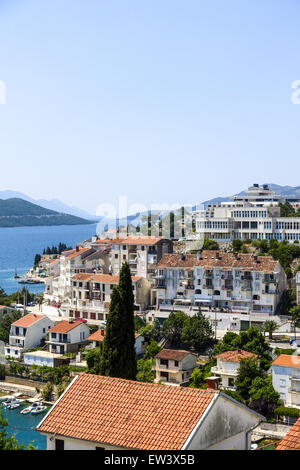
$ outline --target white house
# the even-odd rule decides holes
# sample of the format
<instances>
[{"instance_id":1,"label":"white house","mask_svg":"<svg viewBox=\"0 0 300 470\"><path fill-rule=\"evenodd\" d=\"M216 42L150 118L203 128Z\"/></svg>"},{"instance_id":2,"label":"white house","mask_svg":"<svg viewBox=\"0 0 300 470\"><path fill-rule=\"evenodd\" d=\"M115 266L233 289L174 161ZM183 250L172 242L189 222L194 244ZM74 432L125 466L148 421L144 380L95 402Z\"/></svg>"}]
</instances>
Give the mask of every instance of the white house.
<instances>
[{"instance_id":1,"label":"white house","mask_svg":"<svg viewBox=\"0 0 300 470\"><path fill-rule=\"evenodd\" d=\"M45 338L48 331L55 323L45 315L42 315L30 313L21 318L12 324L11 327L9 339L9 344L5 346L5 356L9 356L20 359L23 352L28 349L38 347L40 344L42 339Z\"/></svg>"},{"instance_id":2,"label":"white house","mask_svg":"<svg viewBox=\"0 0 300 470\"><path fill-rule=\"evenodd\" d=\"M293 407L300 408L300 357L292 355L281 354L272 364L272 381L274 389L280 394L280 397L283 401L285 406L289 407Z\"/></svg>"},{"instance_id":3,"label":"white house","mask_svg":"<svg viewBox=\"0 0 300 470\"><path fill-rule=\"evenodd\" d=\"M235 350L233 351L227 351L216 356L217 360L217 365L211 368L211 372L220 378L220 387L226 389L231 390L235 390L236 388L234 383L238 375L239 370L240 366L240 361L243 359L249 359L258 360L258 355L242 350Z\"/></svg>"},{"instance_id":4,"label":"white house","mask_svg":"<svg viewBox=\"0 0 300 470\"><path fill-rule=\"evenodd\" d=\"M63 354L71 352L77 352L82 345L87 344L87 339L90 333L89 327L82 321L64 320L59 323L53 327L49 330L49 338L46 342L49 346L49 352Z\"/></svg>"},{"instance_id":5,"label":"white house","mask_svg":"<svg viewBox=\"0 0 300 470\"><path fill-rule=\"evenodd\" d=\"M124 449L141 450L227 450L231 449L250 450L252 430L265 418L219 391L166 386L158 384L138 382L115 378L79 373L37 427L37 430L47 437L47 450L120 450Z\"/></svg>"},{"instance_id":6,"label":"white house","mask_svg":"<svg viewBox=\"0 0 300 470\"><path fill-rule=\"evenodd\" d=\"M104 341L105 331L102 327L89 336L87 339L88 341L92 342L92 345L94 348L99 346L100 343ZM136 356L139 357L144 355L145 351L145 341L143 336L137 333L135 333L135 346Z\"/></svg>"},{"instance_id":7,"label":"white house","mask_svg":"<svg viewBox=\"0 0 300 470\"><path fill-rule=\"evenodd\" d=\"M41 351L24 352L23 358L24 360L24 364L29 366L34 365L52 367L56 367L68 363L68 359L64 358L62 355L48 352L49 351L39 350Z\"/></svg>"},{"instance_id":8,"label":"white house","mask_svg":"<svg viewBox=\"0 0 300 470\"><path fill-rule=\"evenodd\" d=\"M186 350L164 349L155 356L156 362L152 369L155 371L155 382L161 382L165 384L178 386L187 385L191 379L191 374L196 367L197 369L197 359L195 355Z\"/></svg>"}]
</instances>

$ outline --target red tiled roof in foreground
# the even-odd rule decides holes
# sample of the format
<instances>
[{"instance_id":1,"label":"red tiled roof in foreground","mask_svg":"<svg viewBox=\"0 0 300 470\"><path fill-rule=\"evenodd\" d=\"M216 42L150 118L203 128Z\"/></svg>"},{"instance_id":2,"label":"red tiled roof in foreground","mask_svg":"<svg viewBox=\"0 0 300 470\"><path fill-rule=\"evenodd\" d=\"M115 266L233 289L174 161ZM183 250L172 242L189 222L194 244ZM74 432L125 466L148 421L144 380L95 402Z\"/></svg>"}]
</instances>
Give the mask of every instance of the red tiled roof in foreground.
<instances>
[{"instance_id":1,"label":"red tiled roof in foreground","mask_svg":"<svg viewBox=\"0 0 300 470\"><path fill-rule=\"evenodd\" d=\"M300 417L295 424L292 427L286 436L282 439L280 443L277 447L276 450L300 450Z\"/></svg>"},{"instance_id":2,"label":"red tiled roof in foreground","mask_svg":"<svg viewBox=\"0 0 300 470\"><path fill-rule=\"evenodd\" d=\"M25 328L30 326L41 319L45 317L45 315L40 315L31 313L26 315L15 322L13 324L14 326L25 327Z\"/></svg>"},{"instance_id":3,"label":"red tiled roof in foreground","mask_svg":"<svg viewBox=\"0 0 300 470\"><path fill-rule=\"evenodd\" d=\"M208 407L217 396L218 392L211 390L203 390L139 382L87 374L80 374L75 378L73 383L37 428L37 431L69 437L128 448L150 450L177 450L181 449Z\"/></svg>"},{"instance_id":4,"label":"red tiled roof in foreground","mask_svg":"<svg viewBox=\"0 0 300 470\"><path fill-rule=\"evenodd\" d=\"M216 358L218 358L225 362L240 362L241 359L250 359L248 358L258 359L259 356L253 353L242 350L236 350L232 351L227 351L216 356Z\"/></svg>"}]
</instances>

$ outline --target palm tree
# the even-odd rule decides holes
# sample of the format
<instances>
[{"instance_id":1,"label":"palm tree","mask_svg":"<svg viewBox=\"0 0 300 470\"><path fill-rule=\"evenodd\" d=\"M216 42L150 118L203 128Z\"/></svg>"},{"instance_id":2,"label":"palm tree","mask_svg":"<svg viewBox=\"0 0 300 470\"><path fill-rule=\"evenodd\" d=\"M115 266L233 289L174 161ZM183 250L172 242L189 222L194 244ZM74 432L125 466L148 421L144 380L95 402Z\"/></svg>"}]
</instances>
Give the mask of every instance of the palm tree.
<instances>
[{"instance_id":1,"label":"palm tree","mask_svg":"<svg viewBox=\"0 0 300 470\"><path fill-rule=\"evenodd\" d=\"M269 339L272 340L272 335L273 333L278 327L277 323L273 320L269 320L264 323L264 331L269 333Z\"/></svg>"}]
</instances>

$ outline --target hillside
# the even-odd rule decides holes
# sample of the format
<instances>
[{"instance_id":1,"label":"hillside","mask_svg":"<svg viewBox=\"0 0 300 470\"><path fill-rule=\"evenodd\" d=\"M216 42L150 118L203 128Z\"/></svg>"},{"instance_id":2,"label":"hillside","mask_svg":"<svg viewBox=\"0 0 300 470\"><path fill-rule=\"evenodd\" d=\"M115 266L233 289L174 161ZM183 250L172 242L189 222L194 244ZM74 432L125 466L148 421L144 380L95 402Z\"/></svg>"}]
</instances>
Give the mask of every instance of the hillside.
<instances>
[{"instance_id":1,"label":"hillside","mask_svg":"<svg viewBox=\"0 0 300 470\"><path fill-rule=\"evenodd\" d=\"M92 223L92 221L71 215L50 210L19 198L11 198L6 200L0 199L0 227L10 227L33 226L73 225L86 224Z\"/></svg>"}]
</instances>

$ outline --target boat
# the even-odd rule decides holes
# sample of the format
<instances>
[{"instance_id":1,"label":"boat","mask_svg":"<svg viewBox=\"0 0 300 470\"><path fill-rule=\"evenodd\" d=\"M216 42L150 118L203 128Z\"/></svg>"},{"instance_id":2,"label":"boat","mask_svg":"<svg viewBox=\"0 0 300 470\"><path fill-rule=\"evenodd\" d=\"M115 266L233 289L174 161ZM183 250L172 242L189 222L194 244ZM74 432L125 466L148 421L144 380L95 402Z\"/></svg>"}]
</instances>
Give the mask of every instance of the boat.
<instances>
[{"instance_id":1,"label":"boat","mask_svg":"<svg viewBox=\"0 0 300 470\"><path fill-rule=\"evenodd\" d=\"M17 270L15 268L15 272L14 279L17 279L21 277L17 274Z\"/></svg>"},{"instance_id":2,"label":"boat","mask_svg":"<svg viewBox=\"0 0 300 470\"><path fill-rule=\"evenodd\" d=\"M29 414L31 411L36 409L37 407L42 406L42 403L40 402L36 402L34 403L30 406L26 408L19 412L22 414Z\"/></svg>"},{"instance_id":3,"label":"boat","mask_svg":"<svg viewBox=\"0 0 300 470\"><path fill-rule=\"evenodd\" d=\"M21 400L17 399L14 397L8 400L3 402L3 406L4 406L8 409L13 409L19 406L20 406Z\"/></svg>"},{"instance_id":4,"label":"boat","mask_svg":"<svg viewBox=\"0 0 300 470\"><path fill-rule=\"evenodd\" d=\"M38 414L46 410L47 407L45 406L39 406L35 407L32 411L31 409L31 414Z\"/></svg>"},{"instance_id":5,"label":"boat","mask_svg":"<svg viewBox=\"0 0 300 470\"><path fill-rule=\"evenodd\" d=\"M13 403L9 405L8 404L6 408L9 409L14 409L20 406L20 403Z\"/></svg>"}]
</instances>

